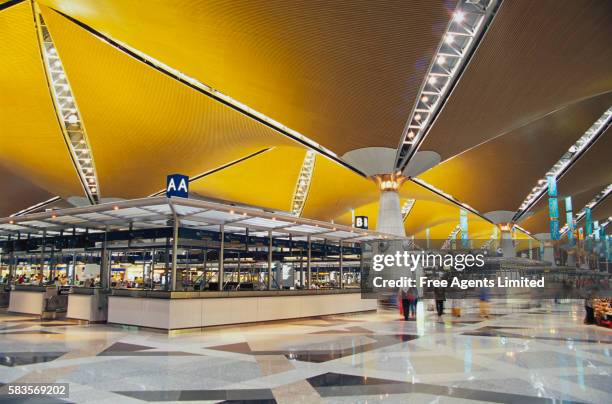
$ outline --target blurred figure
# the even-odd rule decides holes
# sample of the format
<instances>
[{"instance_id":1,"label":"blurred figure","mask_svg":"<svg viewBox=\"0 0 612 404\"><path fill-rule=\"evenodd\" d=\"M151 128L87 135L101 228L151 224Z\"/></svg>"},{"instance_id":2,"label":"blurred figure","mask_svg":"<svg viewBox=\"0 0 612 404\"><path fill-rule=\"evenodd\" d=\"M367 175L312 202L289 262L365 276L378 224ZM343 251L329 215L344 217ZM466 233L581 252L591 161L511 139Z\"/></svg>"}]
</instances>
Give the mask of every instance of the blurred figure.
<instances>
[{"instance_id":1,"label":"blurred figure","mask_svg":"<svg viewBox=\"0 0 612 404\"><path fill-rule=\"evenodd\" d=\"M417 287L412 287L408 289L408 302L409 316L412 320L416 320L416 318L417 314L416 314L418 298L418 292L416 288Z\"/></svg>"},{"instance_id":2,"label":"blurred figure","mask_svg":"<svg viewBox=\"0 0 612 404\"><path fill-rule=\"evenodd\" d=\"M489 318L489 292L488 288L481 288L480 291L479 299L480 307L480 316L485 318Z\"/></svg>"},{"instance_id":3,"label":"blurred figure","mask_svg":"<svg viewBox=\"0 0 612 404\"><path fill-rule=\"evenodd\" d=\"M404 316L404 321L407 321L409 316L409 303L408 296L409 290L407 287L403 287L398 290L397 300L399 309L400 309L400 314Z\"/></svg>"},{"instance_id":4,"label":"blurred figure","mask_svg":"<svg viewBox=\"0 0 612 404\"><path fill-rule=\"evenodd\" d=\"M585 309L586 313L584 323L587 324L594 324L595 322L594 310L593 305L593 298L589 296L585 300Z\"/></svg>"},{"instance_id":5,"label":"blurred figure","mask_svg":"<svg viewBox=\"0 0 612 404\"><path fill-rule=\"evenodd\" d=\"M445 297L445 289L441 287L435 287L434 290L434 296L436 303L436 308L439 319L444 313L444 302L446 298Z\"/></svg>"}]
</instances>

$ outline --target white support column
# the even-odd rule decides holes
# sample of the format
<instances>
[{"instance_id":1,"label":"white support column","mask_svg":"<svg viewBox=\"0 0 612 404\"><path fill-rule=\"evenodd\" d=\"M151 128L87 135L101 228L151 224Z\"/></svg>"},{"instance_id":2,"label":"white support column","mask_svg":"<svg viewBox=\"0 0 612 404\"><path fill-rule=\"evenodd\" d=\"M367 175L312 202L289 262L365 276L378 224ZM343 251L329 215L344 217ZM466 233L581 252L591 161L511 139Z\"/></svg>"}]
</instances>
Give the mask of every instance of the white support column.
<instances>
[{"instance_id":1,"label":"white support column","mask_svg":"<svg viewBox=\"0 0 612 404\"><path fill-rule=\"evenodd\" d=\"M339 241L339 264L340 280L339 284L341 289L345 288L344 287L344 281L343 277L344 273L343 268L343 256L342 245L342 241Z\"/></svg>"},{"instance_id":2,"label":"white support column","mask_svg":"<svg viewBox=\"0 0 612 404\"><path fill-rule=\"evenodd\" d=\"M272 279L272 254L273 244L272 231L267 232L269 236L268 253L268 290L271 290L273 285Z\"/></svg>"},{"instance_id":3,"label":"white support column","mask_svg":"<svg viewBox=\"0 0 612 404\"><path fill-rule=\"evenodd\" d=\"M220 224L220 248L218 256L218 290L223 292L224 282L224 224Z\"/></svg>"},{"instance_id":4,"label":"white support column","mask_svg":"<svg viewBox=\"0 0 612 404\"><path fill-rule=\"evenodd\" d=\"M312 252L311 245L311 237L309 234L307 237L307 245L308 243L307 252L307 287L308 289L312 288L311 279L311 256Z\"/></svg>"},{"instance_id":5,"label":"white support column","mask_svg":"<svg viewBox=\"0 0 612 404\"><path fill-rule=\"evenodd\" d=\"M173 220L173 235L172 254L171 277L171 291L175 291L177 286L177 252L178 248L179 228L179 222L178 217L175 213Z\"/></svg>"},{"instance_id":6,"label":"white support column","mask_svg":"<svg viewBox=\"0 0 612 404\"><path fill-rule=\"evenodd\" d=\"M554 252L554 246L550 238L550 233L540 233L533 236L537 239L544 245L544 253L542 257L542 261L550 262L553 267L556 267Z\"/></svg>"},{"instance_id":7,"label":"white support column","mask_svg":"<svg viewBox=\"0 0 612 404\"><path fill-rule=\"evenodd\" d=\"M501 232L501 245L502 253L504 258L512 258L516 257L516 250L514 245L514 241L512 237L512 230L502 229Z\"/></svg>"},{"instance_id":8,"label":"white support column","mask_svg":"<svg viewBox=\"0 0 612 404\"><path fill-rule=\"evenodd\" d=\"M405 230L401 210L399 194L396 190L383 190L380 195L378 215L376 231L383 233L386 233L402 237L405 237Z\"/></svg>"}]
</instances>

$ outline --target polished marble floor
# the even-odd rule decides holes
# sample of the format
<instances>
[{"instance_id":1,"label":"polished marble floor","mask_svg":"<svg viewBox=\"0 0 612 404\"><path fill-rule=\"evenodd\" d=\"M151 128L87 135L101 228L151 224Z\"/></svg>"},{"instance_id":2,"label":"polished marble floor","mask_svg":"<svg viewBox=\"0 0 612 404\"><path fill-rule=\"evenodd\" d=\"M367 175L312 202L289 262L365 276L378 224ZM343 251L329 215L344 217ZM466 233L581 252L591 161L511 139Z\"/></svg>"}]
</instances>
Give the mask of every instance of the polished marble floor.
<instances>
[{"instance_id":1,"label":"polished marble floor","mask_svg":"<svg viewBox=\"0 0 612 404\"><path fill-rule=\"evenodd\" d=\"M578 302L561 304L544 301L541 305L498 302L493 304L490 319L479 318L477 307L464 307L461 318L444 315L441 321L420 303L418 321L402 321L394 310L234 327L214 328L202 332L173 335L114 326L77 324L69 321L44 321L0 312L0 401L19 402L7 394L7 383L45 382L70 383L69 399L25 399L21 402L135 403L150 402L370 403L381 402L579 402L612 403L612 331L592 325L582 325L583 309Z\"/></svg>"}]
</instances>

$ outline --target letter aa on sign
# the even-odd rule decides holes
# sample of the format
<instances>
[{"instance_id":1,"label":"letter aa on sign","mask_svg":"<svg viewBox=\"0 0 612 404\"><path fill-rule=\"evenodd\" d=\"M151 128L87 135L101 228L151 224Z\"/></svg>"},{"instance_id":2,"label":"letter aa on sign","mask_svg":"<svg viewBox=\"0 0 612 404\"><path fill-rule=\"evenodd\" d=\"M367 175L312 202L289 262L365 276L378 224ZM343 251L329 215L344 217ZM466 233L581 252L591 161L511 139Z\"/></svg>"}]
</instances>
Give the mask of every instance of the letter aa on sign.
<instances>
[{"instance_id":1,"label":"letter aa on sign","mask_svg":"<svg viewBox=\"0 0 612 404\"><path fill-rule=\"evenodd\" d=\"M166 197L179 197L188 198L189 177L184 175L178 174L167 175Z\"/></svg>"}]
</instances>

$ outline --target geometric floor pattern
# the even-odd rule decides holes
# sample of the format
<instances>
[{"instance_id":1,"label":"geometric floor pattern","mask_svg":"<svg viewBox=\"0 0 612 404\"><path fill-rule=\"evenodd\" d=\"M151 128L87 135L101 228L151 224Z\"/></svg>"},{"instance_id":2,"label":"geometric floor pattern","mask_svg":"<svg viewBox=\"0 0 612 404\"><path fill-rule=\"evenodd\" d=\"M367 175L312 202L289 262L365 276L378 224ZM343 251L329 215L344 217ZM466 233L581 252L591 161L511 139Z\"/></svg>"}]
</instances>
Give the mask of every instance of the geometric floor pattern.
<instances>
[{"instance_id":1,"label":"geometric floor pattern","mask_svg":"<svg viewBox=\"0 0 612 404\"><path fill-rule=\"evenodd\" d=\"M396 311L382 309L377 312L208 329L202 332L171 335L119 326L78 324L68 321L43 321L27 316L18 316L0 312L0 401L12 402L6 394L6 383L43 382L70 383L69 399L33 399L24 402L131 403L158 402L208 402L299 403L514 402L518 403L573 402L612 403L612 330L582 323L583 311L580 302L561 304L544 301L537 308L500 301L492 305L493 316L487 319L478 318L477 308L464 307L461 318L444 315L442 320L419 304L417 321L401 321Z\"/></svg>"}]
</instances>

